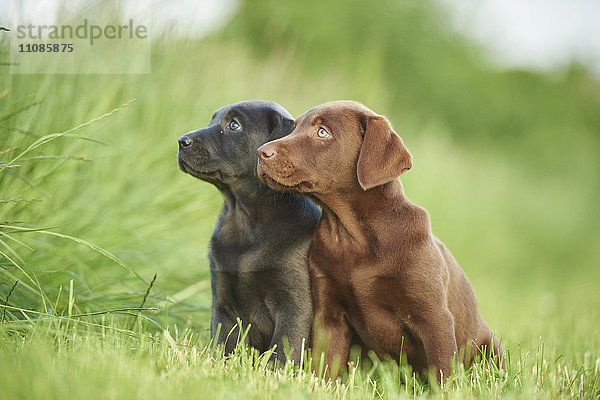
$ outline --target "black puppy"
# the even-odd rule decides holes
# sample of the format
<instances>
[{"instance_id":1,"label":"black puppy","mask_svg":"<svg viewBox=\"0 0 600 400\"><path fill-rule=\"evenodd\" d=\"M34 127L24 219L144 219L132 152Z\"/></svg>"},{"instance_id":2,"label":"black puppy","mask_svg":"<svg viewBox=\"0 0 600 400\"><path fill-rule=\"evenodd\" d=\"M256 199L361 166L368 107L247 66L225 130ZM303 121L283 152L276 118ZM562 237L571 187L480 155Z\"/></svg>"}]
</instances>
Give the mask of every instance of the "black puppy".
<instances>
[{"instance_id":1,"label":"black puppy","mask_svg":"<svg viewBox=\"0 0 600 400\"><path fill-rule=\"evenodd\" d=\"M275 358L285 363L283 337L288 339L294 361L299 361L303 337L308 343L312 321L312 308L308 264L308 255L313 231L320 217L320 210L301 195L276 193L260 183L256 175L257 160L256 149L264 143L285 136L293 130L294 120L287 110L275 103L260 101L245 101L223 107L215 113L209 125L205 128L188 133L179 138L178 164L183 171L216 186L224 196L225 202L212 236L209 254L213 298L211 334L218 344L224 343L227 354L233 351L239 334L236 318L251 326L248 336L248 344L262 352L276 345Z\"/></svg>"}]
</instances>

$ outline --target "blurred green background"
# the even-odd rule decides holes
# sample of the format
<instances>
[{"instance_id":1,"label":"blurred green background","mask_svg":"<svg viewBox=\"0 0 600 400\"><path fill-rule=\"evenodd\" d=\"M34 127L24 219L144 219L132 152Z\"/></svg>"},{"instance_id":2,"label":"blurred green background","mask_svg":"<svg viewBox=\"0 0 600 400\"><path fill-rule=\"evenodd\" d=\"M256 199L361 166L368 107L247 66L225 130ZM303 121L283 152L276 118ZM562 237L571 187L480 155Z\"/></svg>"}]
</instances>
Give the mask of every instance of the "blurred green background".
<instances>
[{"instance_id":1,"label":"blurred green background","mask_svg":"<svg viewBox=\"0 0 600 400\"><path fill-rule=\"evenodd\" d=\"M207 258L208 241L222 203L221 195L212 187L180 172L175 162L178 136L206 125L214 111L225 104L248 99L265 99L280 103L296 116L319 103L339 99L353 99L388 117L414 157L413 169L402 177L407 197L430 212L434 233L449 247L473 284L484 318L508 348L535 349L541 336L551 354L581 359L591 352L598 355L600 314L600 215L600 82L583 66L574 64L556 73L501 69L488 62L482 50L450 29L447 15L429 2L373 2L364 0L287 2L264 0L241 2L233 18L222 28L194 41L153 37L151 75L9 75L7 67L0 70L0 161L7 162L42 135L68 130L135 99L134 103L111 116L75 132L106 144L66 137L45 145L18 161L19 167L0 171L0 200L37 199L41 202L0 202L0 221L47 228L94 243L117 256L146 280L146 284L102 255L72 241L35 233L13 235L36 251L4 240L23 259L18 265L38 282L49 299L56 299L59 287L68 292L70 279L74 279L75 307L84 312L139 304L155 272L158 277L145 304L162 310L152 317L162 326L189 324L204 337L208 337L211 298ZM34 310L43 307L41 297L26 276L5 257L15 257L5 250L0 257L0 299L4 299L16 277L20 280L9 303ZM68 300L63 294L56 309L62 309ZM24 318L13 311L9 318Z\"/></svg>"}]
</instances>

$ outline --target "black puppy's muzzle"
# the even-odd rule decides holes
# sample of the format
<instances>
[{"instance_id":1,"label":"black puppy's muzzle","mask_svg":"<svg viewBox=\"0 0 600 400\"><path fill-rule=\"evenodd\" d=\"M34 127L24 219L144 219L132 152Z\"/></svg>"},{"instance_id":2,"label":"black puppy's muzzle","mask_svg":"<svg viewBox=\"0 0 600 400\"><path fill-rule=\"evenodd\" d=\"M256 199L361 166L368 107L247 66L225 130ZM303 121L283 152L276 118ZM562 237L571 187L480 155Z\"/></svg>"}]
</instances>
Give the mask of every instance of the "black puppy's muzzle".
<instances>
[{"instance_id":1,"label":"black puppy's muzzle","mask_svg":"<svg viewBox=\"0 0 600 400\"><path fill-rule=\"evenodd\" d=\"M209 166L210 154L202 137L195 132L189 132L179 138L178 143L179 147L177 157L177 162L181 170L198 178L203 179L213 175L213 167Z\"/></svg>"}]
</instances>

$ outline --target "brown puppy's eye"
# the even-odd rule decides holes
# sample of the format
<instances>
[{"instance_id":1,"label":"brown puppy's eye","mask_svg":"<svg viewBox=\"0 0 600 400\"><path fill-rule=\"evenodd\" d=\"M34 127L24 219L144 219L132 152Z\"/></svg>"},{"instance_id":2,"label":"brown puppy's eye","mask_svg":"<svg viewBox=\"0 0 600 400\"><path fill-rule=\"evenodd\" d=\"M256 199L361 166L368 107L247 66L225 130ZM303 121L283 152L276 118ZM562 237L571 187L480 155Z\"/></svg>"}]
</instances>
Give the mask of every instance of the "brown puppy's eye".
<instances>
[{"instance_id":1,"label":"brown puppy's eye","mask_svg":"<svg viewBox=\"0 0 600 400\"><path fill-rule=\"evenodd\" d=\"M228 124L228 128L234 131L238 131L241 129L241 125L235 120L233 120Z\"/></svg>"},{"instance_id":2,"label":"brown puppy's eye","mask_svg":"<svg viewBox=\"0 0 600 400\"><path fill-rule=\"evenodd\" d=\"M329 132L323 128L320 128L317 133L317 136L321 138L326 138L330 136Z\"/></svg>"}]
</instances>

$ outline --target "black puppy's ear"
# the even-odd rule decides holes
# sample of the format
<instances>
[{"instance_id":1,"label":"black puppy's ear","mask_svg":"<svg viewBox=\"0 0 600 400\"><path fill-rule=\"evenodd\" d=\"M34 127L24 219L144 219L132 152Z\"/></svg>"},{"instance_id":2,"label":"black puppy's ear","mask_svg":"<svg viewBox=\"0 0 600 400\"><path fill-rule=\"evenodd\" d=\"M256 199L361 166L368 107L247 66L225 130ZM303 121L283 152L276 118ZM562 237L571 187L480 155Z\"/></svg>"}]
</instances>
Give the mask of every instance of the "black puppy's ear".
<instances>
[{"instance_id":1,"label":"black puppy's ear","mask_svg":"<svg viewBox=\"0 0 600 400\"><path fill-rule=\"evenodd\" d=\"M361 148L357 164L357 172L358 180L364 191L391 181L412 167L412 157L400 138L393 130L389 122L384 116L365 116L361 122L364 132L363 142Z\"/></svg>"},{"instance_id":2,"label":"black puppy's ear","mask_svg":"<svg viewBox=\"0 0 600 400\"><path fill-rule=\"evenodd\" d=\"M292 132L294 128L295 124L294 120L291 116L287 116L275 110L271 113L270 124L270 133L268 139L268 141L276 140L285 136Z\"/></svg>"}]
</instances>

